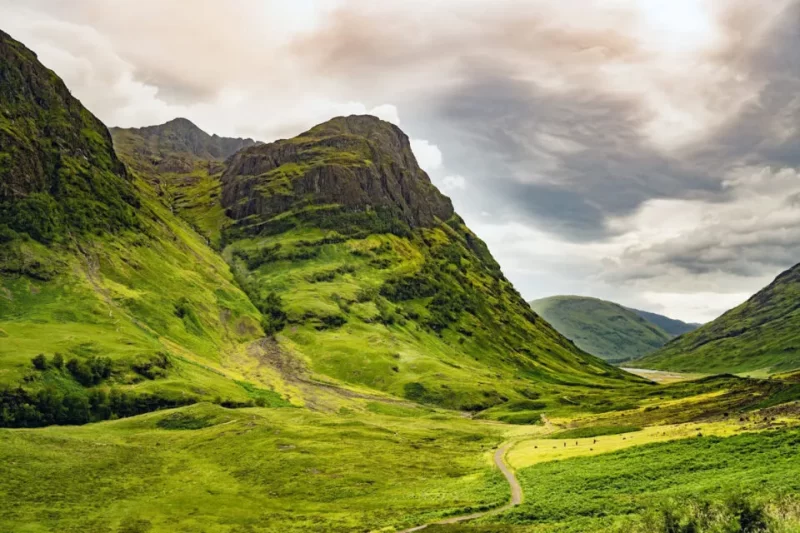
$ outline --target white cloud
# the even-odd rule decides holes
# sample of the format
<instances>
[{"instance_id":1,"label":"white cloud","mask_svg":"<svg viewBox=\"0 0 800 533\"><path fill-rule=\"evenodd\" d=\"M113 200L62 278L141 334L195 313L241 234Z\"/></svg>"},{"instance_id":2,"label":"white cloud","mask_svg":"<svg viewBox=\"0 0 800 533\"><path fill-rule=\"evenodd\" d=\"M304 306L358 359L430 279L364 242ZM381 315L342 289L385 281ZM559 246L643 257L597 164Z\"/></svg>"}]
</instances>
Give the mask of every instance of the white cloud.
<instances>
[{"instance_id":1,"label":"white cloud","mask_svg":"<svg viewBox=\"0 0 800 533\"><path fill-rule=\"evenodd\" d=\"M390 104L384 104L371 109L368 113L388 122L395 124L395 125L400 126L400 120L397 107Z\"/></svg>"},{"instance_id":2,"label":"white cloud","mask_svg":"<svg viewBox=\"0 0 800 533\"><path fill-rule=\"evenodd\" d=\"M464 190L466 187L466 180L463 176L459 175L448 175L441 179L441 189L446 193L460 190Z\"/></svg>"},{"instance_id":3,"label":"white cloud","mask_svg":"<svg viewBox=\"0 0 800 533\"><path fill-rule=\"evenodd\" d=\"M440 149L435 145L426 140L412 138L410 141L413 152L421 168L427 172L431 172L437 170L442 166L443 158Z\"/></svg>"}]
</instances>

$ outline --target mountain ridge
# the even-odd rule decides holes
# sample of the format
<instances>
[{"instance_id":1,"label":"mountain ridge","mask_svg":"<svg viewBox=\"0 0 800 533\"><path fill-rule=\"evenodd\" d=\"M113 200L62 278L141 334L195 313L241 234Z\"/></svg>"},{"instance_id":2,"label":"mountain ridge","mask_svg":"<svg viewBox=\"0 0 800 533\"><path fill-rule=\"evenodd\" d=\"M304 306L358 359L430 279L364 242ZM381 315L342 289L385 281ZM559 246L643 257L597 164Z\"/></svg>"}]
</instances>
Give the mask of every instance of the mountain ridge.
<instances>
[{"instance_id":1,"label":"mountain ridge","mask_svg":"<svg viewBox=\"0 0 800 533\"><path fill-rule=\"evenodd\" d=\"M663 315L634 308L629 307L627 308L638 314L647 320L656 325L673 337L676 337L694 330L703 325L702 323L685 322L678 319L671 318Z\"/></svg>"},{"instance_id":2,"label":"mountain ridge","mask_svg":"<svg viewBox=\"0 0 800 533\"><path fill-rule=\"evenodd\" d=\"M661 350L635 362L635 366L660 370L669 370L693 372L759 372L774 373L800 368L800 281L800 265L796 265L778 275L775 280L740 305L728 311L718 318L670 342Z\"/></svg>"},{"instance_id":3,"label":"mountain ridge","mask_svg":"<svg viewBox=\"0 0 800 533\"><path fill-rule=\"evenodd\" d=\"M74 199L93 201L101 223L123 199L119 193L128 191L131 201L120 204L132 218L129 225L64 225L53 239L32 239L14 219L0 240L0 409L3 425L22 426L89 422L205 400L229 406L290 404L328 411L384 399L476 412L507 407L517 419L537 419L548 406L562 408L565 389L575 398L589 398L594 391L644 382L581 351L534 313L504 275L484 243L467 228L416 161L407 136L394 125L366 116L336 117L292 139L244 147L223 161L203 143L211 137L183 118L151 129L116 131L112 149L110 132L22 45L6 37L2 50L15 58L0 97L13 98L21 111L32 107L34 89L57 93L50 115L34 115L30 123L38 129L34 155L61 158L81 149L90 163L67 175L56 164L42 170L43 179L83 185L64 189L58 200L69 206ZM34 221L42 213L25 202L36 192L21 191L5 203ZM1 125L14 136L20 113ZM13 73L38 72L39 78ZM166 158L186 165L162 164ZM50 124L59 115L65 123Z\"/></svg>"},{"instance_id":4,"label":"mountain ridge","mask_svg":"<svg viewBox=\"0 0 800 533\"><path fill-rule=\"evenodd\" d=\"M250 138L231 138L208 134L188 119L179 117L162 124L137 128L126 128L114 127L110 129L115 145L128 165L145 174L177 172L187 172L192 170L197 160L214 161L223 161L241 149L255 145L256 141Z\"/></svg>"},{"instance_id":5,"label":"mountain ridge","mask_svg":"<svg viewBox=\"0 0 800 533\"><path fill-rule=\"evenodd\" d=\"M669 341L674 335L664 330L654 319L674 328L685 323L659 315L631 309L616 303L596 298L572 295L560 295L536 300L529 302L533 309L545 318L560 332L572 340L582 349L606 360L617 363L634 359L659 348Z\"/></svg>"}]
</instances>

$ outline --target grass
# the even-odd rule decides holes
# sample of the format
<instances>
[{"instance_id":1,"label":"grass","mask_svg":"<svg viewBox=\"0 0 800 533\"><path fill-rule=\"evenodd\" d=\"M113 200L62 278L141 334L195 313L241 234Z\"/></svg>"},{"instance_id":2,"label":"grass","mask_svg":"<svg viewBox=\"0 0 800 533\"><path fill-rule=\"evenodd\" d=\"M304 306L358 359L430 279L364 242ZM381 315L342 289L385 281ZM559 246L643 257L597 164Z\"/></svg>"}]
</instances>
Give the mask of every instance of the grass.
<instances>
[{"instance_id":1,"label":"grass","mask_svg":"<svg viewBox=\"0 0 800 533\"><path fill-rule=\"evenodd\" d=\"M640 431L642 428L635 426L592 426L588 427L578 428L553 433L547 437L551 439L579 439L602 436L616 435L630 433Z\"/></svg>"},{"instance_id":2,"label":"grass","mask_svg":"<svg viewBox=\"0 0 800 533\"><path fill-rule=\"evenodd\" d=\"M543 377L539 384L539 394L550 395L559 388L572 387L577 391L591 382L613 386L620 375L616 370L598 365L567 345L546 325L530 322L506 281L484 267L448 225L409 238L389 234L351 237L305 225L273 236L236 240L224 250L239 280L257 306L269 293L279 293L288 323L278 337L287 351L304 356L310 363L310 370L347 383L364 386L407 397L409 387L416 387L423 401L453 408L476 410L504 402L503 398L525 398L517 391L531 386L531 377ZM439 274L441 284L456 295L465 286L473 288L474 310L468 313L458 309L441 323L431 295L422 294L408 298L384 296L385 287L392 280L410 278L440 259L445 250L456 250L464 260L463 267L453 275ZM491 305L503 307L505 325L487 311ZM276 250L260 265L254 260L262 250ZM334 328L327 323L339 322Z\"/></svg>"},{"instance_id":3,"label":"grass","mask_svg":"<svg viewBox=\"0 0 800 533\"><path fill-rule=\"evenodd\" d=\"M494 506L508 499L508 487L491 465L491 452L501 440L498 428L449 416L396 417L376 414L348 415L323 415L295 409L252 409L231 411L207 403L118 421L70 428L57 427L35 430L0 430L0 460L5 467L0 483L0 495L5 509L0 518L0 529L31 533L41 531L138 530L151 532L199 529L206 532L252 531L366 531L391 526L408 526L482 506Z\"/></svg>"},{"instance_id":4,"label":"grass","mask_svg":"<svg viewBox=\"0 0 800 533\"><path fill-rule=\"evenodd\" d=\"M249 345L261 337L260 314L237 286L227 264L188 225L170 214L144 182L139 181L143 233L120 233L46 250L58 269L51 280L41 280L26 276L0 276L0 328L5 333L0 348L0 387L15 387L20 384L33 391L54 386L65 392L75 387L52 371L43 373L35 370L30 361L40 353L51 359L59 352L66 359L100 356L113 360L113 377L102 386L169 397L181 396L209 400L244 402L251 401L274 402L263 395L285 390L281 378L270 368L254 368L245 360ZM170 364L165 376L143 378L133 370L136 365L165 353ZM245 383L265 393L253 393L235 382ZM35 245L30 253L39 253Z\"/></svg>"},{"instance_id":5,"label":"grass","mask_svg":"<svg viewBox=\"0 0 800 533\"><path fill-rule=\"evenodd\" d=\"M528 524L554 527L558 531L598 531L611 528L622 530L637 522L651 508L671 499L700 495L721 499L729 492L771 494L793 493L800 489L800 482L796 474L800 465L800 457L793 451L800 442L800 429L787 429L755 433L746 433L729 437L705 436L633 447L608 454L541 463L517 471L526 496L524 504L494 520L509 524Z\"/></svg>"}]
</instances>

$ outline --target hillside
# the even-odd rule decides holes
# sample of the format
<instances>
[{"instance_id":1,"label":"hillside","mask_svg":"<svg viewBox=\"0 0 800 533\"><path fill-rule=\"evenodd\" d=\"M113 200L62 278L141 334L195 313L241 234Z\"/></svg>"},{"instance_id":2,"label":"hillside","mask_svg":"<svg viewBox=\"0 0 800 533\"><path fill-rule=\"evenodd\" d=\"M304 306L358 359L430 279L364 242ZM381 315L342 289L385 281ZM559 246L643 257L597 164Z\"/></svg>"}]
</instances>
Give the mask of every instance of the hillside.
<instances>
[{"instance_id":1,"label":"hillside","mask_svg":"<svg viewBox=\"0 0 800 533\"><path fill-rule=\"evenodd\" d=\"M633 308L627 308L644 318L664 331L672 337L676 337L694 330L703 325L699 323L688 323L675 319L670 318L662 315Z\"/></svg>"},{"instance_id":2,"label":"hillside","mask_svg":"<svg viewBox=\"0 0 800 533\"><path fill-rule=\"evenodd\" d=\"M531 307L561 333L575 342L578 347L585 351L610 362L620 362L635 358L657 349L670 340L671 335L637 313L615 303L593 298L576 296L556 296L530 302Z\"/></svg>"},{"instance_id":3,"label":"hillside","mask_svg":"<svg viewBox=\"0 0 800 533\"><path fill-rule=\"evenodd\" d=\"M748 372L773 373L800 368L800 264L781 274L770 284L741 305L727 312L720 317L692 332L682 336L669 343L662 349L633 363L635 367L679 371L713 373L739 373Z\"/></svg>"},{"instance_id":4,"label":"hillside","mask_svg":"<svg viewBox=\"0 0 800 533\"><path fill-rule=\"evenodd\" d=\"M256 402L286 404L271 388L283 385L272 369L247 376L259 364L246 358L252 344L263 336L260 314L236 284L227 264L185 223L171 214L149 185L127 169L114 153L108 129L72 96L61 80L37 61L36 55L4 33L0 33L0 147L0 409L0 424L15 426L86 422L205 400L234 405Z\"/></svg>"},{"instance_id":5,"label":"hillside","mask_svg":"<svg viewBox=\"0 0 800 533\"><path fill-rule=\"evenodd\" d=\"M221 185L219 178L224 167L223 161L239 150L257 144L252 139L228 138L208 134L186 119L178 118L161 125L138 128L114 128L110 130L113 138L115 151L123 162L151 185L162 202L188 222L214 246L219 246L221 233L229 221L225 216L219 200Z\"/></svg>"},{"instance_id":6,"label":"hillside","mask_svg":"<svg viewBox=\"0 0 800 533\"><path fill-rule=\"evenodd\" d=\"M466 226L416 162L407 137L396 126L369 116L338 117L294 138L244 149L231 157L222 176L222 204L233 222L224 235L224 253L246 293L267 318L265 328L277 332L282 346L303 356L313 371L350 383L382 390L412 400L461 409L478 410L512 399L551 393L558 385L612 384L624 374L581 352L532 312L505 277L484 244Z\"/></svg>"},{"instance_id":7,"label":"hillside","mask_svg":"<svg viewBox=\"0 0 800 533\"><path fill-rule=\"evenodd\" d=\"M638 380L579 351L531 311L503 275L483 243L467 229L416 163L406 136L394 126L371 117L337 118L294 139L265 145L219 140L181 119L158 127L116 132L116 157L107 128L70 95L62 81L21 44L3 34L1 48L3 150L0 261L0 400L4 425L79 423L205 400L230 405L297 403L327 410L391 395L413 401L472 411L538 396L555 402L563 387L615 386ZM155 153L191 163L188 167L153 164ZM248 144L224 163L217 158Z\"/></svg>"}]
</instances>

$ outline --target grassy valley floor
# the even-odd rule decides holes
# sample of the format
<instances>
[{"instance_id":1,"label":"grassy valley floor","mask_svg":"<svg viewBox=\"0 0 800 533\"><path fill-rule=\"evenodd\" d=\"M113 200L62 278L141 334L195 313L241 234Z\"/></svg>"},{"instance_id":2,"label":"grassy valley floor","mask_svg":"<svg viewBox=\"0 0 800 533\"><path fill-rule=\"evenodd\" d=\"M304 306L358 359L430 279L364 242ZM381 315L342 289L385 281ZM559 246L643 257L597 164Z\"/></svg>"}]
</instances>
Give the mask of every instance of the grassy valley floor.
<instances>
[{"instance_id":1,"label":"grassy valley floor","mask_svg":"<svg viewBox=\"0 0 800 533\"><path fill-rule=\"evenodd\" d=\"M0 430L0 463L6 467L0 482L0 499L5 503L0 525L2 531L213 532L397 531L502 506L510 500L509 485L493 464L493 455L501 446L524 491L522 505L461 524L430 526L429 531L523 532L636 531L745 531L741 529L664 529L668 518L684 524L699 520L697 513L738 520L734 514L743 504L767 521L780 511L782 527L789 528L795 519L788 494L799 489L800 404L794 402L758 409L760 382L722 381L683 382L659 387L632 409L595 414L569 413L548 418L535 425L513 425L471 418L456 412L405 404L360 400L334 413L317 413L298 407L228 409L207 403L83 426ZM717 412L745 395L753 400L738 413ZM675 412L694 413L692 422L669 423ZM746 382L751 390L737 390Z\"/></svg>"}]
</instances>

